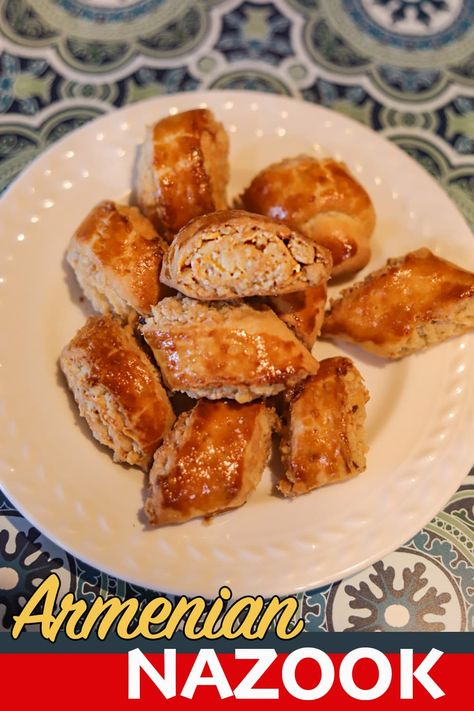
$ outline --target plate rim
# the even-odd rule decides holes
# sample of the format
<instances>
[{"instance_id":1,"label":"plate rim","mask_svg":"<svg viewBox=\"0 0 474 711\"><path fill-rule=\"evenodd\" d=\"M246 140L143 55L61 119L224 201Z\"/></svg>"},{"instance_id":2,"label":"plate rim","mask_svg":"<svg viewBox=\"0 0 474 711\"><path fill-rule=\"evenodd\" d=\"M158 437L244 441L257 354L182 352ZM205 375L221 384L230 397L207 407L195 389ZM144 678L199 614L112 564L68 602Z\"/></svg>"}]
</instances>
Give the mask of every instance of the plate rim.
<instances>
[{"instance_id":1,"label":"plate rim","mask_svg":"<svg viewBox=\"0 0 474 711\"><path fill-rule=\"evenodd\" d=\"M388 146L411 162L413 168L421 174L430 178L433 186L447 199L463 221L468 230L472 231L466 218L450 195L441 186L438 181L411 156L390 139L386 137L383 131L377 131L352 117L317 103L305 99L299 96L249 90L215 89L208 89L204 90L193 90L185 92L177 92L150 97L118 107L114 107L102 114L88 121L65 135L42 151L18 173L0 196L0 209L5 199L21 179L35 166L56 149L60 148L74 136L86 128L106 120L110 117L125 113L133 108L154 103L163 100L192 96L201 96L201 103L215 96L234 98L240 95L250 97L266 101L270 99L292 104L297 103L314 108L330 116L335 116L343 120L371 137L376 136Z\"/></svg>"},{"instance_id":2,"label":"plate rim","mask_svg":"<svg viewBox=\"0 0 474 711\"><path fill-rule=\"evenodd\" d=\"M181 100L184 95L197 103L204 102L220 97L234 99L242 95L266 101L270 100L294 105L299 103L320 111L328 116L336 117L356 127L358 132L362 131L371 137L375 137L410 161L417 172L430 180L431 184L451 205L465 225L466 229L471 231L467 221L451 197L429 173L396 144L389 140L381 133L353 119L326 107L299 98L261 92L247 91L221 90L201 91L200 90L153 97L112 110L88 122L60 139L38 155L12 182L5 191L0 200L0 212L9 197L35 167L42 162L46 162L50 154L61 151L71 141L77 140L77 134L93 125L99 127L100 123L115 119L120 122L120 116L130 111L136 111L141 105L162 102L172 102L177 96ZM422 529L441 509L437 503L432 505L429 516L421 527L418 521L407 533L405 528L402 540L396 545L387 545L363 560L346 567L338 576L328 575L293 588L289 591L276 587L278 594L301 592L323 586L351 576L396 549ZM94 560L76 553L75 549L47 530L43 534L71 555L115 577L121 577L114 569ZM7 496L26 520L42 532L45 530L37 520L10 491L2 474L2 466L0 466L0 482ZM124 579L145 588L164 590L172 594L177 591L181 594L198 594L195 589L186 589L185 585L178 589L152 587L138 576L127 575ZM453 495L470 470L455 478L456 488L450 488L449 497ZM276 594L273 588L264 594ZM443 497L445 503L450 499Z\"/></svg>"}]
</instances>

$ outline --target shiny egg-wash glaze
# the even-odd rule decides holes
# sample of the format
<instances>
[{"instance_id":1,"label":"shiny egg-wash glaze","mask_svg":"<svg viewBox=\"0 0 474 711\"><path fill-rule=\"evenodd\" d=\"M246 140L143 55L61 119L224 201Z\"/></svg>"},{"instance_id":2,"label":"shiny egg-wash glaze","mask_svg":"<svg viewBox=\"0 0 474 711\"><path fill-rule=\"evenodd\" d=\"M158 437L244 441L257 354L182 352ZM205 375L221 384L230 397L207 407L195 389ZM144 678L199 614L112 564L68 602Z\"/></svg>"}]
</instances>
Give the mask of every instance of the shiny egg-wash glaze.
<instances>
[{"instance_id":1,"label":"shiny egg-wash glaze","mask_svg":"<svg viewBox=\"0 0 474 711\"><path fill-rule=\"evenodd\" d=\"M96 205L89 213L76 230L68 246L67 257L86 296L91 302L95 310L101 313L112 312L125 319L135 314L146 315L151 314L151 307L171 291L158 281L158 276L166 245L149 221L135 208L105 200Z\"/></svg>"},{"instance_id":2,"label":"shiny egg-wash glaze","mask_svg":"<svg viewBox=\"0 0 474 711\"><path fill-rule=\"evenodd\" d=\"M351 174L345 165L329 158L320 160L304 155L293 158L289 158L269 166L257 174L240 198L240 204L250 211L260 213L281 221L298 230L316 243L326 247L331 251L333 260L332 276L354 273L363 268L371 258L370 241L375 225L376 218L371 199L363 187Z\"/></svg>"},{"instance_id":3,"label":"shiny egg-wash glaze","mask_svg":"<svg viewBox=\"0 0 474 711\"><path fill-rule=\"evenodd\" d=\"M195 398L206 397L210 399L232 398L242 402L273 395L317 372L318 363L288 327L266 306L255 307L245 303L223 302L200 302L184 297L170 297L161 301L153 310L153 314L141 327L141 332L153 352L168 388L186 393Z\"/></svg>"},{"instance_id":4,"label":"shiny egg-wash glaze","mask_svg":"<svg viewBox=\"0 0 474 711\"><path fill-rule=\"evenodd\" d=\"M152 525L180 523L194 517L209 515L242 505L257 485L270 455L272 430L279 425L274 411L262 402L243 404L224 400L213 402L202 399L191 412L182 414L156 454L150 476L150 488L145 510Z\"/></svg>"},{"instance_id":5,"label":"shiny egg-wash glaze","mask_svg":"<svg viewBox=\"0 0 474 711\"><path fill-rule=\"evenodd\" d=\"M317 338L320 334L323 322L327 295L327 286L325 282L317 286L310 287L294 293L266 297L265 301L285 324L289 326L292 330L308 349L312 348Z\"/></svg>"},{"instance_id":6,"label":"shiny egg-wash glaze","mask_svg":"<svg viewBox=\"0 0 474 711\"><path fill-rule=\"evenodd\" d=\"M136 192L138 205L168 242L190 219L227 207L226 189L229 177L229 166L228 161L229 143L227 134L222 124L216 121L211 111L204 109L195 109L164 118L149 128L139 156Z\"/></svg>"},{"instance_id":7,"label":"shiny egg-wash glaze","mask_svg":"<svg viewBox=\"0 0 474 711\"><path fill-rule=\"evenodd\" d=\"M460 335L474 328L474 275L423 248L402 257L389 260L384 267L367 276L365 280L343 291L340 297L332 303L323 325L323 337L338 338L359 344L367 350L391 358L399 358L441 342L453 336Z\"/></svg>"},{"instance_id":8,"label":"shiny egg-wash glaze","mask_svg":"<svg viewBox=\"0 0 474 711\"><path fill-rule=\"evenodd\" d=\"M310 377L295 389L294 397L288 397L285 427L281 443L282 460L285 467L285 475L279 483L279 489L287 496L301 495L321 486L341 481L361 473L366 467L365 405L369 396L359 372L350 359L343 357L333 357L321 361L318 373Z\"/></svg>"},{"instance_id":9,"label":"shiny egg-wash glaze","mask_svg":"<svg viewBox=\"0 0 474 711\"><path fill-rule=\"evenodd\" d=\"M79 407L81 415L85 418L95 438L114 451L114 460L138 465L146 470L157 447L174 422L175 417L166 393L161 384L159 373L139 347L129 328L124 328L111 316L91 317L61 353L60 364Z\"/></svg>"}]
</instances>

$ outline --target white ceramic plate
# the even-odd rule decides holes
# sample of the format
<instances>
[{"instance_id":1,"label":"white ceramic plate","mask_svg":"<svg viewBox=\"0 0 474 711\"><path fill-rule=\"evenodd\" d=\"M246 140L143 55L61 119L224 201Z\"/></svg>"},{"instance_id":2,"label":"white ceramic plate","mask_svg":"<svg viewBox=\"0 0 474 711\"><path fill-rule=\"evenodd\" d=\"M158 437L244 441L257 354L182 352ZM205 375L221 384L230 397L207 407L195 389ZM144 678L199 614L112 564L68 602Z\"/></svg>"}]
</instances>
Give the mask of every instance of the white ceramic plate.
<instances>
[{"instance_id":1,"label":"white ceramic plate","mask_svg":"<svg viewBox=\"0 0 474 711\"><path fill-rule=\"evenodd\" d=\"M114 464L106 450L96 445L72 405L56 366L59 352L85 320L85 309L63 258L70 235L88 210L101 198L127 199L136 147L142 141L146 125L170 113L200 105L209 105L231 133L232 196L261 168L274 160L301 152L343 158L372 196L378 216L369 271L380 266L388 259L425 244L440 255L474 270L474 246L471 232L447 196L420 167L396 147L355 122L317 106L277 96L240 92L211 92L159 98L114 112L80 129L50 149L22 174L0 203L0 316L2 327L0 350L0 408L1 484L23 514L52 539L82 559L114 575L157 590L215 596L220 585L229 584L234 593L289 593L321 585L356 572L406 541L436 514L456 489L473 462L473 430L474 336L459 338L400 362L386 363L355 348L344 348L364 374L371 396L367 423L370 448L366 473L348 482L327 487L290 502L273 496L269 469L249 502L241 509L216 517L209 526L198 520L174 527L146 531L141 517L145 479L139 471ZM334 345L316 343L315 355L322 358L340 352Z\"/></svg>"}]
</instances>

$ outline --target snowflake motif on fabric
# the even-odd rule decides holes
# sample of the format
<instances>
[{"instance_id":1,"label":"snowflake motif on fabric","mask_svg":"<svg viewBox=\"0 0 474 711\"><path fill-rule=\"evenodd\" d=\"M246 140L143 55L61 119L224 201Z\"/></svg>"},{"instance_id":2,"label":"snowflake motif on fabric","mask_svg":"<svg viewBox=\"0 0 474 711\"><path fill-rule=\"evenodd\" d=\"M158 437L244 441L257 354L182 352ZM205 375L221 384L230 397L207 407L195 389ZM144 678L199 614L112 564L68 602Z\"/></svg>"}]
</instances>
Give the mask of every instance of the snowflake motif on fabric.
<instances>
[{"instance_id":1,"label":"snowflake motif on fabric","mask_svg":"<svg viewBox=\"0 0 474 711\"><path fill-rule=\"evenodd\" d=\"M440 56L435 57L433 53L445 46L458 42L459 56L472 51L472 41L470 35L474 13L474 3L458 0L334 0L334 8L331 12L332 21L337 22L337 16L341 11L348 14L364 36L363 45L366 46L366 35L373 37L379 45L378 49L371 46L372 58L382 62L386 61L384 47L387 43L397 49L398 59L395 55L391 63L407 66L406 57L398 53L401 49L407 51L423 50L427 58L415 57L416 66L422 64L425 69L439 66ZM346 37L352 46L354 37ZM449 53L445 55L446 62L450 62Z\"/></svg>"},{"instance_id":2,"label":"snowflake motif on fabric","mask_svg":"<svg viewBox=\"0 0 474 711\"><path fill-rule=\"evenodd\" d=\"M432 560L436 560L442 565L444 570L449 570L452 580L459 588L459 600L461 617L466 619L461 621L461 627L449 627L450 631L474 631L474 592L472 568L472 554L468 550L468 554L465 558L461 549L452 545L450 541L439 537L439 530L435 524L441 519L437 518L428 525L429 531L423 530L414 537L411 544L413 548L428 554ZM473 530L473 506L472 486L462 487L453 498L459 500L448 505L447 509L465 505L470 529ZM474 188L474 181L470 189ZM467 498L462 498L465 493Z\"/></svg>"},{"instance_id":3,"label":"snowflake motif on fabric","mask_svg":"<svg viewBox=\"0 0 474 711\"><path fill-rule=\"evenodd\" d=\"M350 626L344 631L365 631L369 632L393 630L414 631L422 629L426 631L444 631L445 625L441 622L430 622L425 619L425 615L445 615L443 606L452 599L449 593L437 594L437 590L433 587L428 588L418 600L417 594L427 586L427 578L422 577L427 567L422 563L416 563L413 569L403 568L403 586L400 590L394 587L395 569L391 566L386 567L381 560L373 565L376 573L369 575L369 579L382 593L381 598L363 580L357 588L351 585L345 586L345 591L352 599L349 605L352 609L368 610L370 614L366 616L349 616Z\"/></svg>"},{"instance_id":4,"label":"snowflake motif on fabric","mask_svg":"<svg viewBox=\"0 0 474 711\"><path fill-rule=\"evenodd\" d=\"M313 85L303 90L302 94L305 99L333 109L365 124L370 125L371 121L370 104L367 100L367 95L363 88L359 86L353 86L347 87L343 85L317 78Z\"/></svg>"},{"instance_id":5,"label":"snowflake motif on fabric","mask_svg":"<svg viewBox=\"0 0 474 711\"><path fill-rule=\"evenodd\" d=\"M435 69L431 70L420 70L409 68L400 69L399 67L383 64L378 67L378 74L387 85L404 95L410 94L414 96L430 90L441 78L441 72Z\"/></svg>"},{"instance_id":6,"label":"snowflake motif on fabric","mask_svg":"<svg viewBox=\"0 0 474 711\"><path fill-rule=\"evenodd\" d=\"M2 53L0 61L0 112L14 111L20 113L33 114L48 103L51 97L51 87L54 77L51 73L45 73L49 67L45 60L37 60L21 59L7 53Z\"/></svg>"},{"instance_id":7,"label":"snowflake motif on fabric","mask_svg":"<svg viewBox=\"0 0 474 711\"><path fill-rule=\"evenodd\" d=\"M431 26L433 13L444 11L449 11L449 4L444 0L398 0L394 3L393 0L375 0L374 4L389 8L391 18L394 23L407 19L408 14L413 12L417 21L422 23L427 26Z\"/></svg>"},{"instance_id":8,"label":"snowflake motif on fabric","mask_svg":"<svg viewBox=\"0 0 474 711\"><path fill-rule=\"evenodd\" d=\"M175 93L194 90L198 88L198 81L191 75L186 67L178 67L167 69L156 69L149 67L142 67L130 78L125 81L125 95L127 103L143 100L152 97L169 93Z\"/></svg>"},{"instance_id":9,"label":"snowflake motif on fabric","mask_svg":"<svg viewBox=\"0 0 474 711\"><path fill-rule=\"evenodd\" d=\"M6 563L0 569L0 605L4 605L6 609L3 621L4 628L9 628L13 622L13 616L19 613L25 600L30 598L37 587L39 581L43 581L55 570L61 567L62 561L56 558L51 558L47 552L41 550L43 544L36 542L40 535L39 531L31 527L26 534L20 531L15 537L13 553L8 551L8 543L11 538L7 530L0 531L0 559Z\"/></svg>"},{"instance_id":10,"label":"snowflake motif on fabric","mask_svg":"<svg viewBox=\"0 0 474 711\"><path fill-rule=\"evenodd\" d=\"M262 60L276 66L286 57L293 55L289 36L290 24L288 18L281 14L273 4L258 4L245 2L234 10L223 17L222 33L216 46L226 57L230 61L246 60L251 59Z\"/></svg>"},{"instance_id":11,"label":"snowflake motif on fabric","mask_svg":"<svg viewBox=\"0 0 474 711\"><path fill-rule=\"evenodd\" d=\"M456 98L450 106L446 107L445 112L447 119L446 133L450 139L455 149L461 154L472 155L474 152L474 123L473 119L474 103L474 98L461 96ZM474 192L470 193L474 198Z\"/></svg>"}]
</instances>

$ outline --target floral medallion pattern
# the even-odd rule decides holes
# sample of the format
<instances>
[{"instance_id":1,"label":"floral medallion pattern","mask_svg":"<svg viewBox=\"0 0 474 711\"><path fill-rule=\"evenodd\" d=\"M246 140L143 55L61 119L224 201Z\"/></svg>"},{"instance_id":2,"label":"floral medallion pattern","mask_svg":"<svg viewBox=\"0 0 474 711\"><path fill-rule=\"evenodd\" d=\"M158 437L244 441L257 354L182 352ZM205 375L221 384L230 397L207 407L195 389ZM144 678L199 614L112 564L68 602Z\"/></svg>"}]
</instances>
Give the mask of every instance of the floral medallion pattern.
<instances>
[{"instance_id":1,"label":"floral medallion pattern","mask_svg":"<svg viewBox=\"0 0 474 711\"><path fill-rule=\"evenodd\" d=\"M10 151L1 154L0 160L8 161L0 187L5 188L9 181L34 155L22 138L32 125L37 133L37 116L50 109L60 121L61 113L76 104L91 117L115 107L155 95L202 88L243 88L296 95L345 113L397 139L407 126L419 135L434 133L440 140L436 142L451 173L444 182L456 181L455 194L462 194L461 206L469 220L474 209L472 186L454 174L459 166L469 168L474 142L472 119L474 64L474 4L457 0L416 1L382 0L274 0L270 2L243 0L45 0L5 0L0 13L3 52L1 56L0 115L18 114L15 161ZM9 145L13 138L0 120L0 136L7 130ZM21 146L27 151L20 158Z\"/></svg>"},{"instance_id":2,"label":"floral medallion pattern","mask_svg":"<svg viewBox=\"0 0 474 711\"><path fill-rule=\"evenodd\" d=\"M116 107L161 94L212 88L248 89L298 96L337 110L387 135L435 177L474 227L474 4L468 0L5 0L0 6L0 192L38 154L69 131ZM420 533L397 551L349 579L298 596L307 631L430 630L474 630L474 519L474 477L472 473L447 505ZM61 578L61 590L91 600L98 595L136 596L144 603L156 594L115 579L66 554L42 535L0 493L0 628L6 629L34 588L52 571Z\"/></svg>"}]
</instances>

